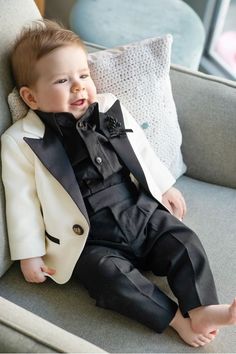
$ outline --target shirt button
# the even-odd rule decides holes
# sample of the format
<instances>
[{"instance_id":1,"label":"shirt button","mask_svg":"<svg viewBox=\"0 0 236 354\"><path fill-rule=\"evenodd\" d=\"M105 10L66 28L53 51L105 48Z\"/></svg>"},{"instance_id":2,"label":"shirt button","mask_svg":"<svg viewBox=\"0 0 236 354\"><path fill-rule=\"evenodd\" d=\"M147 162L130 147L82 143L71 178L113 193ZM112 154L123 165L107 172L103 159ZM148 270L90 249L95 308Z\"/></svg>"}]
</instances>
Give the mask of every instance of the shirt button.
<instances>
[{"instance_id":1,"label":"shirt button","mask_svg":"<svg viewBox=\"0 0 236 354\"><path fill-rule=\"evenodd\" d=\"M79 128L83 128L84 127L84 123L82 122L78 122L78 126Z\"/></svg>"},{"instance_id":2,"label":"shirt button","mask_svg":"<svg viewBox=\"0 0 236 354\"><path fill-rule=\"evenodd\" d=\"M95 158L96 163L98 164L102 164L103 161L101 157L100 158L99 156Z\"/></svg>"},{"instance_id":3,"label":"shirt button","mask_svg":"<svg viewBox=\"0 0 236 354\"><path fill-rule=\"evenodd\" d=\"M76 224L75 225L74 224L72 228L74 232L74 233L78 235L83 235L84 231L84 230L80 225Z\"/></svg>"}]
</instances>

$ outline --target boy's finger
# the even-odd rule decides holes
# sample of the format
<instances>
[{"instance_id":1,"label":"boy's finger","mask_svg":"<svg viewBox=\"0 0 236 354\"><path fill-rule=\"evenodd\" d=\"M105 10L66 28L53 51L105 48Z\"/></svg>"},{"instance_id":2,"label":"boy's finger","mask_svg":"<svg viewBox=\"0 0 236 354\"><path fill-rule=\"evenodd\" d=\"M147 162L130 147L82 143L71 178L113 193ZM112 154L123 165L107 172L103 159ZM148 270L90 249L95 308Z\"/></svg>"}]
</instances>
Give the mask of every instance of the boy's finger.
<instances>
[{"instance_id":1,"label":"boy's finger","mask_svg":"<svg viewBox=\"0 0 236 354\"><path fill-rule=\"evenodd\" d=\"M56 273L56 270L52 269L53 268L49 268L45 266L41 268L43 269L41 270L45 273L46 273L50 275L52 275Z\"/></svg>"},{"instance_id":2,"label":"boy's finger","mask_svg":"<svg viewBox=\"0 0 236 354\"><path fill-rule=\"evenodd\" d=\"M38 274L36 278L35 277L34 282L39 283L41 283L45 281L46 279L46 277L41 273L39 274Z\"/></svg>"},{"instance_id":3,"label":"boy's finger","mask_svg":"<svg viewBox=\"0 0 236 354\"><path fill-rule=\"evenodd\" d=\"M174 208L174 213L175 217L176 217L181 220L182 220L183 214L182 209L175 207Z\"/></svg>"},{"instance_id":4,"label":"boy's finger","mask_svg":"<svg viewBox=\"0 0 236 354\"><path fill-rule=\"evenodd\" d=\"M167 200L163 200L162 202L165 207L169 210L172 215L174 211L172 206L170 202L166 199Z\"/></svg>"}]
</instances>

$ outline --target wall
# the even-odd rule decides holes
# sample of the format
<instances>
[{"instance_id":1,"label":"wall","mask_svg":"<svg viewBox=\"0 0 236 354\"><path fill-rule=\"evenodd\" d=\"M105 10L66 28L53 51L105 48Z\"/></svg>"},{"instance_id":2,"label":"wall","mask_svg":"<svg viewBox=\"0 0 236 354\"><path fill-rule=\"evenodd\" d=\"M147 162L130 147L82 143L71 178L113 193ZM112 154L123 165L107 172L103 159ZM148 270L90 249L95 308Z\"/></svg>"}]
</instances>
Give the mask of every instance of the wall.
<instances>
[{"instance_id":1,"label":"wall","mask_svg":"<svg viewBox=\"0 0 236 354\"><path fill-rule=\"evenodd\" d=\"M46 2L45 17L48 18L58 20L63 23L66 27L69 27L69 15L72 7L75 2L75 0L46 0Z\"/></svg>"}]
</instances>

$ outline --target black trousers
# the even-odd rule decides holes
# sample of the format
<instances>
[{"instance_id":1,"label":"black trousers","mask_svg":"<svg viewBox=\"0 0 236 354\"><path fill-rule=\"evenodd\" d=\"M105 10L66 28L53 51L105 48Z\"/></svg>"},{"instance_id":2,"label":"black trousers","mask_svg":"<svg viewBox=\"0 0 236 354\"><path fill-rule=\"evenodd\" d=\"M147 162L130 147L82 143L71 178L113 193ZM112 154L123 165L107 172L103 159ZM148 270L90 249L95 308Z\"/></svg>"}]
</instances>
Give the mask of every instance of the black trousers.
<instances>
[{"instance_id":1,"label":"black trousers","mask_svg":"<svg viewBox=\"0 0 236 354\"><path fill-rule=\"evenodd\" d=\"M170 323L179 307L184 317L188 316L188 311L202 305L218 304L218 301L214 281L207 257L202 245L197 235L180 221L163 209L157 208L144 226L142 232L145 236L140 244L137 238L129 242L102 242L103 233L112 240L117 238L112 234L117 231L109 227L100 231L101 235L94 241L87 244L77 264L75 272L80 280L88 290L91 297L96 298L96 305L107 309L111 309L138 321L161 333ZM170 287L178 302L171 299L154 284L142 274L142 270L149 270L158 276L166 276Z\"/></svg>"}]
</instances>

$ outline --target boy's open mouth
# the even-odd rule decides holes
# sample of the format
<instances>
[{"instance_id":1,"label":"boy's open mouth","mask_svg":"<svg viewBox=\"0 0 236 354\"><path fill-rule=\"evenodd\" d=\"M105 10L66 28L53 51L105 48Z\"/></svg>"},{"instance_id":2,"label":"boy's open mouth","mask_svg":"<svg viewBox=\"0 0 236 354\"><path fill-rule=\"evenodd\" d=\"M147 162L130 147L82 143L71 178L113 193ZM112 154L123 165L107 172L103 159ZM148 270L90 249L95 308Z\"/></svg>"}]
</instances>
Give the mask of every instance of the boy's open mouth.
<instances>
[{"instance_id":1,"label":"boy's open mouth","mask_svg":"<svg viewBox=\"0 0 236 354\"><path fill-rule=\"evenodd\" d=\"M82 106L85 102L87 100L83 99L79 99L71 103L71 105L76 106Z\"/></svg>"}]
</instances>

